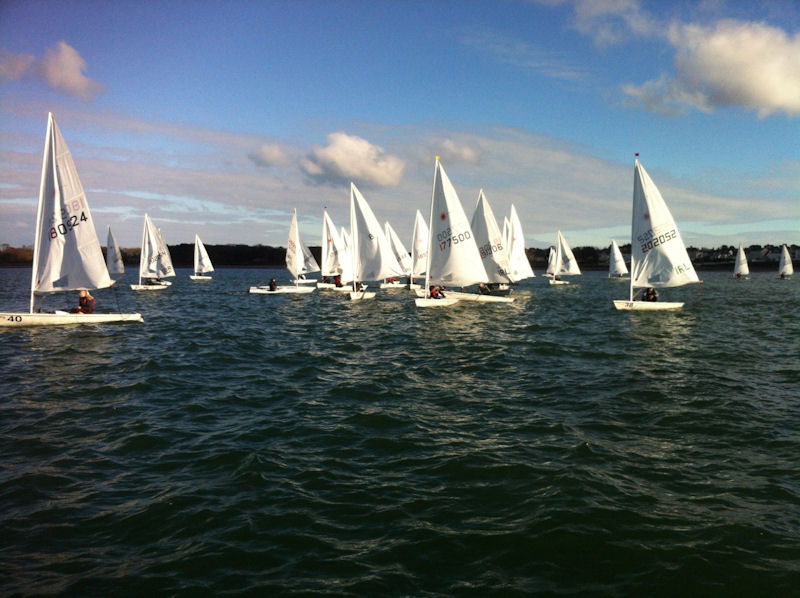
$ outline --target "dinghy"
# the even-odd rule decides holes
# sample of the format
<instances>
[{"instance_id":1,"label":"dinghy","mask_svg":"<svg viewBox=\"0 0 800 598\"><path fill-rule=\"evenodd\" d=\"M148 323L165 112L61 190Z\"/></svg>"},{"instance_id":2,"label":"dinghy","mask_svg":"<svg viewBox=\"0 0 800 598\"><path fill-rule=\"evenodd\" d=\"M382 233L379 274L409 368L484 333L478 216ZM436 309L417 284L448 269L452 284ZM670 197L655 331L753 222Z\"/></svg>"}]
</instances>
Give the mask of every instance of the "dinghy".
<instances>
[{"instance_id":1,"label":"dinghy","mask_svg":"<svg viewBox=\"0 0 800 598\"><path fill-rule=\"evenodd\" d=\"M306 271L306 256L303 250L303 245L299 235L299 231L297 221L297 212L295 208L290 225L285 261L287 269L291 273L294 280L297 280L299 274L304 274ZM268 285L250 287L249 292L257 294L266 294L270 295L279 294L305 294L313 292L316 287L312 286L302 286L295 284L294 286L284 285L276 285L272 288ZM312 267L318 268L315 259Z\"/></svg>"},{"instance_id":2,"label":"dinghy","mask_svg":"<svg viewBox=\"0 0 800 598\"><path fill-rule=\"evenodd\" d=\"M349 296L351 300L371 299L375 298L375 292L366 291L362 281L378 281L389 277L402 276L403 272L388 239L368 203L355 184L351 182L351 243L349 247L353 266L353 275L352 290Z\"/></svg>"},{"instance_id":3,"label":"dinghy","mask_svg":"<svg viewBox=\"0 0 800 598\"><path fill-rule=\"evenodd\" d=\"M352 265L344 241L327 212L326 207L323 212L323 224L321 250L322 263L320 269L322 280L317 282L317 288L324 290L342 290L349 293L349 287L345 284L352 280ZM338 287L333 281L338 277L342 284Z\"/></svg>"},{"instance_id":4,"label":"dinghy","mask_svg":"<svg viewBox=\"0 0 800 598\"><path fill-rule=\"evenodd\" d=\"M749 268L745 252L741 244L740 243L737 253L734 267L733 276L738 279L749 279Z\"/></svg>"},{"instance_id":5,"label":"dinghy","mask_svg":"<svg viewBox=\"0 0 800 598\"><path fill-rule=\"evenodd\" d=\"M481 188L472 219L471 226L487 276L486 282L489 286L483 287L490 289L488 294L507 295L510 291L508 283L512 282L510 275L510 264L508 248L505 243L491 207L482 189Z\"/></svg>"},{"instance_id":6,"label":"dinghy","mask_svg":"<svg viewBox=\"0 0 800 598\"><path fill-rule=\"evenodd\" d=\"M125 270L120 248L111 230L110 226L108 226L106 253L106 264L109 275L119 274L120 275L124 274Z\"/></svg>"},{"instance_id":7,"label":"dinghy","mask_svg":"<svg viewBox=\"0 0 800 598\"><path fill-rule=\"evenodd\" d=\"M113 285L108 271L90 211L88 202L69 149L51 112L48 119L37 213L31 281L29 312L0 312L0 326L13 327L143 321L140 313L70 313L65 311L43 312L37 304L37 296L60 292L101 289Z\"/></svg>"},{"instance_id":8,"label":"dinghy","mask_svg":"<svg viewBox=\"0 0 800 598\"><path fill-rule=\"evenodd\" d=\"M130 284L131 289L137 291L152 291L165 289L172 284L162 279L169 277L174 277L175 273L169 250L161 232L153 223L148 214L145 214L141 248L138 284Z\"/></svg>"},{"instance_id":9,"label":"dinghy","mask_svg":"<svg viewBox=\"0 0 800 598\"><path fill-rule=\"evenodd\" d=\"M385 235L389 241L392 250L399 265L403 272L406 279L410 279L412 275L412 269L413 265L411 256L389 222L387 221L384 226ZM394 278L386 281L380 284L380 289L397 289L420 288L419 284L410 284Z\"/></svg>"},{"instance_id":10,"label":"dinghy","mask_svg":"<svg viewBox=\"0 0 800 598\"><path fill-rule=\"evenodd\" d=\"M445 296L441 298L432 297L430 291L431 286L463 287L481 283L489 280L470 225L456 192L437 156L436 158L429 224L428 259L424 289L417 291L416 307L438 307L451 305L461 300L468 299L479 302L513 302L512 298L445 291Z\"/></svg>"},{"instance_id":11,"label":"dinghy","mask_svg":"<svg viewBox=\"0 0 800 598\"><path fill-rule=\"evenodd\" d=\"M694 269L674 220L658 189L637 158L635 162L634 177L631 241L632 245L631 258L631 274L629 296L629 300L613 300L616 310L677 310L683 308L684 302L635 301L634 289L675 287L700 281Z\"/></svg>"},{"instance_id":12,"label":"dinghy","mask_svg":"<svg viewBox=\"0 0 800 598\"><path fill-rule=\"evenodd\" d=\"M608 278L621 279L627 278L629 273L620 249L615 240L612 240L609 253L609 269Z\"/></svg>"},{"instance_id":13,"label":"dinghy","mask_svg":"<svg viewBox=\"0 0 800 598\"><path fill-rule=\"evenodd\" d=\"M794 272L792 261L787 245L783 244L782 248L778 271L779 279L790 279Z\"/></svg>"},{"instance_id":14,"label":"dinghy","mask_svg":"<svg viewBox=\"0 0 800 598\"><path fill-rule=\"evenodd\" d=\"M557 233L557 239L555 248L551 250L552 263L548 260L548 273L552 276L549 281L549 285L567 285L571 283L559 277L564 276L581 275L581 271L570 247L560 230Z\"/></svg>"},{"instance_id":15,"label":"dinghy","mask_svg":"<svg viewBox=\"0 0 800 598\"><path fill-rule=\"evenodd\" d=\"M201 280L203 281L212 280L212 276L207 276L206 273L214 271L214 268L205 247L197 234L195 235L194 254L194 274L190 275L190 279L196 281Z\"/></svg>"}]
</instances>

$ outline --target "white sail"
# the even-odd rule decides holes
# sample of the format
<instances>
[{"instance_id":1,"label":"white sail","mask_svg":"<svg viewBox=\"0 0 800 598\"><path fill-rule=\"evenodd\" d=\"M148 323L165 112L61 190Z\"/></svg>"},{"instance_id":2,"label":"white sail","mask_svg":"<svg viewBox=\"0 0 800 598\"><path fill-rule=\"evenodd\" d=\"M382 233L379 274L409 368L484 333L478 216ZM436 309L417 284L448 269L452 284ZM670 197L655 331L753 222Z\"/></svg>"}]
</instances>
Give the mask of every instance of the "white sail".
<instances>
[{"instance_id":1,"label":"white sail","mask_svg":"<svg viewBox=\"0 0 800 598\"><path fill-rule=\"evenodd\" d=\"M120 248L109 226L108 230L106 252L106 264L109 274L124 274L124 265Z\"/></svg>"},{"instance_id":2,"label":"white sail","mask_svg":"<svg viewBox=\"0 0 800 598\"><path fill-rule=\"evenodd\" d=\"M509 275L510 268L508 251L491 207L481 188L471 223L471 227L485 269L488 277L484 282L493 283L507 283L511 282Z\"/></svg>"},{"instance_id":3,"label":"white sail","mask_svg":"<svg viewBox=\"0 0 800 598\"><path fill-rule=\"evenodd\" d=\"M33 264L31 296L31 313L35 306L35 294L62 291L105 288L112 284L102 253L86 197L70 152L52 114L49 114L41 181Z\"/></svg>"},{"instance_id":4,"label":"white sail","mask_svg":"<svg viewBox=\"0 0 800 598\"><path fill-rule=\"evenodd\" d=\"M503 226L502 233L503 237L506 247L510 247L510 237L511 225L508 217L504 215L503 222Z\"/></svg>"},{"instance_id":5,"label":"white sail","mask_svg":"<svg viewBox=\"0 0 800 598\"><path fill-rule=\"evenodd\" d=\"M403 272L395 256L382 228L366 200L355 185L351 182L351 229L352 243L351 248L353 263L353 281L374 281L393 276L402 276Z\"/></svg>"},{"instance_id":6,"label":"white sail","mask_svg":"<svg viewBox=\"0 0 800 598\"><path fill-rule=\"evenodd\" d=\"M551 277L556 273L556 267L557 253L555 247L550 247L548 257L548 262L545 274L546 276Z\"/></svg>"},{"instance_id":7,"label":"white sail","mask_svg":"<svg viewBox=\"0 0 800 598\"><path fill-rule=\"evenodd\" d=\"M145 214L139 272L139 282L140 286L143 278L163 278L175 276L170 254L165 241L160 231L154 225L148 214Z\"/></svg>"},{"instance_id":8,"label":"white sail","mask_svg":"<svg viewBox=\"0 0 800 598\"><path fill-rule=\"evenodd\" d=\"M778 271L779 276L784 277L792 276L794 272L791 257L787 246L784 244L782 247Z\"/></svg>"},{"instance_id":9,"label":"white sail","mask_svg":"<svg viewBox=\"0 0 800 598\"><path fill-rule=\"evenodd\" d=\"M581 271L572 251L561 231L557 231L556 256L556 270L555 275L581 275Z\"/></svg>"},{"instance_id":10,"label":"white sail","mask_svg":"<svg viewBox=\"0 0 800 598\"><path fill-rule=\"evenodd\" d=\"M421 213L417 209L412 239L412 257L413 263L412 276L417 277L424 276L426 272L429 240L429 229Z\"/></svg>"},{"instance_id":11,"label":"white sail","mask_svg":"<svg viewBox=\"0 0 800 598\"><path fill-rule=\"evenodd\" d=\"M455 190L437 156L432 196L431 218L429 228L429 257L426 287L430 284L454 286L465 286L487 281L488 277L467 217Z\"/></svg>"},{"instance_id":12,"label":"white sail","mask_svg":"<svg viewBox=\"0 0 800 598\"><path fill-rule=\"evenodd\" d=\"M632 231L631 288L649 287L670 287L679 286L699 281L674 220L658 189L637 159L635 163Z\"/></svg>"},{"instance_id":13,"label":"white sail","mask_svg":"<svg viewBox=\"0 0 800 598\"><path fill-rule=\"evenodd\" d=\"M64 312L48 313L37 310L37 294L49 293L61 291L90 290L109 287L113 283L108 272L87 200L70 151L51 113L49 112L43 159L34 243L29 312L0 312L0 326L44 326L122 321L143 321L139 313L70 313Z\"/></svg>"},{"instance_id":14,"label":"white sail","mask_svg":"<svg viewBox=\"0 0 800 598\"><path fill-rule=\"evenodd\" d=\"M615 240L612 240L609 255L609 277L622 277L628 273L628 270L619 247Z\"/></svg>"},{"instance_id":15,"label":"white sail","mask_svg":"<svg viewBox=\"0 0 800 598\"><path fill-rule=\"evenodd\" d=\"M305 245L300 237L297 219L297 212L295 208L292 216L287 243L286 260L286 267L295 279L299 276L320 270L319 266L313 256Z\"/></svg>"},{"instance_id":16,"label":"white sail","mask_svg":"<svg viewBox=\"0 0 800 598\"><path fill-rule=\"evenodd\" d=\"M737 253L734 268L733 275L737 277L741 277L749 275L749 267L747 262L747 258L744 249L740 243Z\"/></svg>"},{"instance_id":17,"label":"white sail","mask_svg":"<svg viewBox=\"0 0 800 598\"><path fill-rule=\"evenodd\" d=\"M336 276L342 272L340 251L342 247L342 242L340 237L332 220L328 214L326 207L323 212L323 223L321 249L321 275L325 277Z\"/></svg>"},{"instance_id":18,"label":"white sail","mask_svg":"<svg viewBox=\"0 0 800 598\"><path fill-rule=\"evenodd\" d=\"M614 304L617 309L626 310L679 309L683 307L683 302L662 302L634 301L634 288L653 287L671 287L700 282L689 257L675 222L658 189L642 165L636 158L634 170L631 246L631 281L628 301L615 300Z\"/></svg>"},{"instance_id":19,"label":"white sail","mask_svg":"<svg viewBox=\"0 0 800 598\"><path fill-rule=\"evenodd\" d=\"M508 238L510 277L514 283L527 278L535 277L526 254L525 247L525 239L520 220L513 204L511 205L508 229Z\"/></svg>"},{"instance_id":20,"label":"white sail","mask_svg":"<svg viewBox=\"0 0 800 598\"><path fill-rule=\"evenodd\" d=\"M408 251L405 247L401 240L388 221L385 221L385 234L390 243L394 255L403 272L404 275L410 275L412 268L412 259Z\"/></svg>"},{"instance_id":21,"label":"white sail","mask_svg":"<svg viewBox=\"0 0 800 598\"><path fill-rule=\"evenodd\" d=\"M214 271L214 268L205 247L197 234L195 235L194 256L194 275L200 275Z\"/></svg>"}]
</instances>

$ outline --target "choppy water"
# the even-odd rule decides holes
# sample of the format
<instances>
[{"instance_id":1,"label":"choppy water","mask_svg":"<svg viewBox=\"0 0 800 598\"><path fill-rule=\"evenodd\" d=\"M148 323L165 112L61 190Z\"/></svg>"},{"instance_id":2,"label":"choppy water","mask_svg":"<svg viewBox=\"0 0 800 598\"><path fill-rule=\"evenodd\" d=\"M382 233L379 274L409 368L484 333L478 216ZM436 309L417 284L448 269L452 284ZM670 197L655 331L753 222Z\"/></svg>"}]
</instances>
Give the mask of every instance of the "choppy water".
<instances>
[{"instance_id":1,"label":"choppy water","mask_svg":"<svg viewBox=\"0 0 800 598\"><path fill-rule=\"evenodd\" d=\"M406 291L382 291L374 302L352 303L337 295L269 296L247 294L248 286L285 273L235 269L216 272L213 283L192 283L183 270L171 290L139 295L124 288L96 292L99 307L141 311L146 323L0 332L0 594L80 596L326 595L335 596L648 596L789 596L800 589L800 281L782 282L769 272L738 283L726 273L704 273L705 285L662 292L689 302L682 313L616 313L610 300L627 296L627 286L590 271L568 288L550 288L542 277L522 284L512 305L459 305L447 310L417 310ZM0 306L25 310L30 270L0 270Z\"/></svg>"}]
</instances>

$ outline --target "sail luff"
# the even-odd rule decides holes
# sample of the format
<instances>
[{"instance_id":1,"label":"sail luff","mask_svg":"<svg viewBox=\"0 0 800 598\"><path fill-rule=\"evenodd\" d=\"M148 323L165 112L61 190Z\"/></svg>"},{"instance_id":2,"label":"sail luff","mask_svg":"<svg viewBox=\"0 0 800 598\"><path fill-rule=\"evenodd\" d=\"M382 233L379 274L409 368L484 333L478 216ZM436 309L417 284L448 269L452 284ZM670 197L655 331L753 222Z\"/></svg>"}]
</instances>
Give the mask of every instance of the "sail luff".
<instances>
[{"instance_id":1,"label":"sail luff","mask_svg":"<svg viewBox=\"0 0 800 598\"><path fill-rule=\"evenodd\" d=\"M40 183L40 189L37 210L37 216L35 230L34 249L31 279L30 300L30 313L34 313L35 307L35 290L36 290L39 267L42 222L45 199L45 191L48 169L48 158L50 158L50 163L55 169L55 160L54 149L52 141L52 132L54 121L53 114L48 112L48 122L46 131L45 148L43 154L43 159Z\"/></svg>"}]
</instances>

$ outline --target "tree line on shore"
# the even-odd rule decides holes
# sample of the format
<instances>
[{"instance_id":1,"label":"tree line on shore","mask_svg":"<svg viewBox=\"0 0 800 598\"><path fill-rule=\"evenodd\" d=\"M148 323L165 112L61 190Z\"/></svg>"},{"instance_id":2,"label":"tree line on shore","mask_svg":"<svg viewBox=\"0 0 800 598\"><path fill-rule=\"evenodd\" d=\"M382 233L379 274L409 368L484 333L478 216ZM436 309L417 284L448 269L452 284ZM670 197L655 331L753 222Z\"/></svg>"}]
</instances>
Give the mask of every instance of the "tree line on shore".
<instances>
[{"instance_id":1,"label":"tree line on shore","mask_svg":"<svg viewBox=\"0 0 800 598\"><path fill-rule=\"evenodd\" d=\"M285 248L260 245L227 244L223 245L205 245L215 267L248 267L279 268L285 266ZM688 252L696 267L714 268L732 265L738 247L723 245L714 249L688 247ZM573 247L573 253L582 269L604 269L608 267L608 248L599 248L587 246ZM33 248L29 246L18 248L0 243L0 267L19 267L32 265ZM768 245L752 245L745 248L751 268L768 268L775 265L780 246ZM193 267L194 243L168 245L174 267ZM534 270L543 270L546 266L549 252L549 248L526 248L527 256ZM127 266L138 267L140 252L138 248L122 248L123 261ZM315 246L310 249L315 258L320 263L321 247ZM626 257L630 255L630 244L619 246ZM790 255L796 256L800 246L790 245Z\"/></svg>"}]
</instances>

